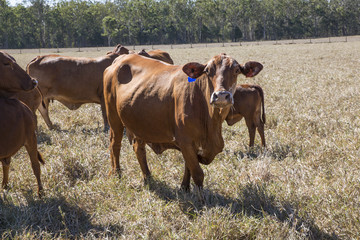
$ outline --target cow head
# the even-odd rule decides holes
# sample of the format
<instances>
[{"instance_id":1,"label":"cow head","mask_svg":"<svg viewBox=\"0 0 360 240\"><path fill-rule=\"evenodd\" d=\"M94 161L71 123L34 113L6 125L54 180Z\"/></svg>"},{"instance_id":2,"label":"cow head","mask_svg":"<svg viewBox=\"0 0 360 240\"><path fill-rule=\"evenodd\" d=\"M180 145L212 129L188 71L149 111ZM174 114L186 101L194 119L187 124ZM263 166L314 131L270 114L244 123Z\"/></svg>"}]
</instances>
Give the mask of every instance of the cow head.
<instances>
[{"instance_id":1,"label":"cow head","mask_svg":"<svg viewBox=\"0 0 360 240\"><path fill-rule=\"evenodd\" d=\"M204 74L206 74L208 78L212 83L213 91L210 98L210 104L218 108L223 108L233 104L233 95L236 89L237 76L241 73L248 77L252 77L256 75L261 71L263 67L260 63L256 62L249 62L242 66L234 59L230 57L225 54L221 54L214 57L205 65L198 63L192 62L184 65L183 70L189 77L193 78L197 78Z\"/></svg>"},{"instance_id":2,"label":"cow head","mask_svg":"<svg viewBox=\"0 0 360 240\"><path fill-rule=\"evenodd\" d=\"M131 53L128 49L120 44L117 44L114 49L115 50L107 52L107 55L115 54L120 55L127 54Z\"/></svg>"},{"instance_id":3,"label":"cow head","mask_svg":"<svg viewBox=\"0 0 360 240\"><path fill-rule=\"evenodd\" d=\"M0 91L11 92L9 93L14 93L22 91L28 91L34 89L37 85L37 81L33 79L16 63L15 59L8 54L0 50Z\"/></svg>"},{"instance_id":4,"label":"cow head","mask_svg":"<svg viewBox=\"0 0 360 240\"><path fill-rule=\"evenodd\" d=\"M151 58L151 56L144 50L146 49L142 49L142 50L138 52L138 56L139 55Z\"/></svg>"}]
</instances>

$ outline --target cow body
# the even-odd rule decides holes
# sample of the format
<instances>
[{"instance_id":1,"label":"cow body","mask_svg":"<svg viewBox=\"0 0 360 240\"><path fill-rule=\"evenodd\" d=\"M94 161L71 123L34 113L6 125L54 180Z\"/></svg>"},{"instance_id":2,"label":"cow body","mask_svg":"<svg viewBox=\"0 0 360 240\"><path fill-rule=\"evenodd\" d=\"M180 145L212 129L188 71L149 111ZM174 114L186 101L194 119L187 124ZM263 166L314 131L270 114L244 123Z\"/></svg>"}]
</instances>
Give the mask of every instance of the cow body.
<instances>
[{"instance_id":1,"label":"cow body","mask_svg":"<svg viewBox=\"0 0 360 240\"><path fill-rule=\"evenodd\" d=\"M37 129L37 120L36 111L39 107L42 101L42 96L38 88L33 89L33 90L25 92L20 92L16 93L15 97L28 106L31 111L32 111L35 124L35 128Z\"/></svg>"},{"instance_id":2,"label":"cow body","mask_svg":"<svg viewBox=\"0 0 360 240\"><path fill-rule=\"evenodd\" d=\"M40 166L39 162L44 163L41 155L37 149L37 142L35 132L35 125L33 119L33 113L26 105L21 102L13 95L19 92L32 90L36 85L36 81L32 80L28 74L16 64L15 60L8 55L0 51L0 136L0 158L3 168L3 178L2 187L6 188L8 184L9 172L11 157L13 155L24 145L30 157L32 168L37 180L38 186L38 193L41 197L42 186L40 178Z\"/></svg>"},{"instance_id":3,"label":"cow body","mask_svg":"<svg viewBox=\"0 0 360 240\"><path fill-rule=\"evenodd\" d=\"M101 104L105 130L108 126L104 105L102 80L103 72L113 61L117 57L122 54L127 54L128 50L120 45L118 45L113 52L110 52L105 56L97 58L70 57L55 55L38 56L29 63L27 67L27 71L29 75L38 80L40 89L43 95L43 101L45 106L40 105L39 110L47 125L51 129L53 125L49 117L48 108L50 100L56 100L60 102L68 108L72 110L78 109L82 104L89 103L96 103Z\"/></svg>"},{"instance_id":4,"label":"cow body","mask_svg":"<svg viewBox=\"0 0 360 240\"><path fill-rule=\"evenodd\" d=\"M196 185L202 188L204 175L199 163L206 164L211 163L215 156L222 151L224 144L221 132L222 123L225 119L232 104L232 94L235 90L236 80L239 73L245 71L235 60L223 54L213 58L205 65L197 63L189 63L183 66L174 66L134 54L117 58L112 65L107 68L104 73L104 93L106 109L110 127L111 140L110 147L112 167L114 172L120 172L119 157L124 128L129 131L135 152L141 167L145 179L151 175L146 160L145 143L149 144L158 154L169 148L177 149L182 152L185 162L185 171L182 183L182 188L189 189L191 176ZM187 77L198 78L195 82L189 83ZM252 71L258 73L261 65L256 65L256 69Z\"/></svg>"},{"instance_id":5,"label":"cow body","mask_svg":"<svg viewBox=\"0 0 360 240\"><path fill-rule=\"evenodd\" d=\"M266 146L264 132L264 125L266 121L265 114L264 100L264 96L263 91L261 87L257 85L252 85L244 84L237 86L234 96L234 104L226 118L226 121L229 126L231 126L239 121L243 118L245 118L246 124L248 129L250 140L249 145L251 148L254 144L255 134L256 128L261 138L262 145L265 147Z\"/></svg>"}]
</instances>

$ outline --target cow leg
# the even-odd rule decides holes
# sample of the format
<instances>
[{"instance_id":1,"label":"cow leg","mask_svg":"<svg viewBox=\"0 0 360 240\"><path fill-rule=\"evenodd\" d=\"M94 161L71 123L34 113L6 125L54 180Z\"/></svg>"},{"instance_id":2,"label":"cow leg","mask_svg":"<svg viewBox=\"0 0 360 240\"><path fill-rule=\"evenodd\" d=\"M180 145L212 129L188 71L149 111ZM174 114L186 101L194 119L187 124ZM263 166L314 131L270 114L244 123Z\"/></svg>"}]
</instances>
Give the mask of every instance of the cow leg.
<instances>
[{"instance_id":1,"label":"cow leg","mask_svg":"<svg viewBox=\"0 0 360 240\"><path fill-rule=\"evenodd\" d=\"M245 118L246 123L248 130L250 139L249 146L252 147L254 146L255 134L256 128L252 118L248 119L250 118Z\"/></svg>"},{"instance_id":2,"label":"cow leg","mask_svg":"<svg viewBox=\"0 0 360 240\"><path fill-rule=\"evenodd\" d=\"M106 113L106 108L104 98L102 95L100 98L100 102L102 114L104 125L104 132L107 132L108 131L110 127L108 121Z\"/></svg>"},{"instance_id":3,"label":"cow leg","mask_svg":"<svg viewBox=\"0 0 360 240\"><path fill-rule=\"evenodd\" d=\"M203 171L200 166L199 161L198 161L196 152L192 149L187 150L189 151L182 151L184 159L185 159L185 165L188 170L190 174L186 172L187 170L185 169L184 177L183 180L183 184L185 178L185 188L188 183L186 182L189 178L188 175L192 175L191 176L196 186L195 188L198 195L199 201L204 204L205 203L205 199L203 191L203 187L204 175Z\"/></svg>"},{"instance_id":4,"label":"cow leg","mask_svg":"<svg viewBox=\"0 0 360 240\"><path fill-rule=\"evenodd\" d=\"M36 133L38 133L38 125L37 116L35 112L33 112L33 116L34 120L35 128Z\"/></svg>"},{"instance_id":5,"label":"cow leg","mask_svg":"<svg viewBox=\"0 0 360 240\"><path fill-rule=\"evenodd\" d=\"M25 147L30 157L31 165L32 168L37 181L38 187L38 194L40 198L42 197L43 193L43 187L42 185L40 176L41 176L40 162L44 163L40 154L37 150L36 136L34 135L33 135L29 142L25 144Z\"/></svg>"},{"instance_id":6,"label":"cow leg","mask_svg":"<svg viewBox=\"0 0 360 240\"><path fill-rule=\"evenodd\" d=\"M257 129L259 134L261 138L262 146L265 147L266 147L265 137L264 132L264 123L261 121L260 121L257 126Z\"/></svg>"},{"instance_id":7,"label":"cow leg","mask_svg":"<svg viewBox=\"0 0 360 240\"><path fill-rule=\"evenodd\" d=\"M141 168L145 182L150 178L151 174L147 164L146 153L145 144L143 141L136 139L135 140L133 144L133 148L135 152Z\"/></svg>"},{"instance_id":8,"label":"cow leg","mask_svg":"<svg viewBox=\"0 0 360 240\"><path fill-rule=\"evenodd\" d=\"M110 129L110 152L111 158L112 170L109 174L118 174L120 178L121 174L121 171L119 161L121 145L123 134L124 128L120 121L120 119L117 120L119 121L115 124L110 124L111 128Z\"/></svg>"},{"instance_id":9,"label":"cow leg","mask_svg":"<svg viewBox=\"0 0 360 240\"><path fill-rule=\"evenodd\" d=\"M186 165L185 165L185 169L182 183L181 184L181 189L182 189L187 192L189 192L190 188L190 178L191 176L189 168L186 167Z\"/></svg>"},{"instance_id":10,"label":"cow leg","mask_svg":"<svg viewBox=\"0 0 360 240\"><path fill-rule=\"evenodd\" d=\"M50 100L47 98L43 98L43 101L41 105L40 103L38 110L40 111L41 115L43 118L49 129L53 129L54 127L49 117L48 108L49 110L49 104ZM44 104L45 106L42 105Z\"/></svg>"},{"instance_id":11,"label":"cow leg","mask_svg":"<svg viewBox=\"0 0 360 240\"><path fill-rule=\"evenodd\" d=\"M184 185L186 186L188 182L189 174L186 169L187 168L194 182L199 188L200 189L202 189L203 185L204 175L203 171L200 166L197 156L196 152L191 148L187 147L189 148L181 148L182 152L185 162L185 167L186 165L183 181Z\"/></svg>"},{"instance_id":12,"label":"cow leg","mask_svg":"<svg viewBox=\"0 0 360 240\"><path fill-rule=\"evenodd\" d=\"M2 187L3 189L7 189L9 180L9 171L10 167L11 157L7 157L9 158L5 158L1 159L3 170L3 176Z\"/></svg>"}]
</instances>

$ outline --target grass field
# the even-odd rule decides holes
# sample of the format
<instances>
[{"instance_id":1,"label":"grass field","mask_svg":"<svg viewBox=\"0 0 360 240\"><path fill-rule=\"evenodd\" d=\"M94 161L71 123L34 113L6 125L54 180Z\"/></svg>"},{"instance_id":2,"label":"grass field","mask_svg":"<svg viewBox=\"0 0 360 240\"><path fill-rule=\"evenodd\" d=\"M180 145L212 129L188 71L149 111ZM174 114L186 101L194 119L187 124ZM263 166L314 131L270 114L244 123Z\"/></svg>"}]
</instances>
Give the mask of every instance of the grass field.
<instances>
[{"instance_id":1,"label":"grass field","mask_svg":"<svg viewBox=\"0 0 360 240\"><path fill-rule=\"evenodd\" d=\"M58 130L49 131L39 114L38 146L46 162L42 169L42 179L46 196L40 200L36 193L36 182L30 166L29 158L23 149L13 158L10 175L10 189L0 193L0 238L35 239L121 238L126 239L360 239L360 231L360 42L341 42L334 43L271 45L176 49L166 49L178 65L194 60L204 63L214 55L225 52L242 63L252 59L263 63L265 69L253 79L238 78L239 83L257 83L264 89L267 120L265 135L268 146L265 150L260 150L260 138L257 134L254 150L247 148L249 139L244 120L232 127L223 124L224 149L209 166L203 166L205 176L204 187L206 204L202 205L194 192L184 193L179 188L183 172L184 164L180 151L171 150L157 156L148 148L148 160L154 179L150 185L144 186L139 164L127 139L123 139L120 162L123 172L121 179L108 175L110 167L108 134L102 132L100 105L88 104L75 111L68 110L57 102L50 105L50 118L58 126ZM34 57L36 53L12 54L23 68ZM76 56L98 56L107 51L85 52L74 52L61 52L61 54Z\"/></svg>"}]
</instances>

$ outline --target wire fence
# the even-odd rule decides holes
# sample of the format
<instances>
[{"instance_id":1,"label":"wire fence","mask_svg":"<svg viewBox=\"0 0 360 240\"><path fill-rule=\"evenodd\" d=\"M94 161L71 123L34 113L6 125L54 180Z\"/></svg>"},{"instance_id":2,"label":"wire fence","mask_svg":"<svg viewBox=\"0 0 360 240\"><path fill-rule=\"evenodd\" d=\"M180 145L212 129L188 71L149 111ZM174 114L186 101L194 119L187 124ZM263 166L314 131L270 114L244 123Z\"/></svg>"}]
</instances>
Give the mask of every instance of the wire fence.
<instances>
[{"instance_id":1,"label":"wire fence","mask_svg":"<svg viewBox=\"0 0 360 240\"><path fill-rule=\"evenodd\" d=\"M223 47L245 46L258 45L275 45L298 44L309 44L328 43L351 42L360 41L360 34L355 36L332 37L324 38L318 38L298 39L282 40L260 41L248 41L232 42L208 43L180 44L158 45L124 45L130 50L136 51L144 49L148 50L155 49L177 49L200 48ZM50 53L73 52L85 52L108 51L112 51L114 47L112 46L110 47L89 47L67 48L49 48L27 49L2 49L10 54L23 54L31 53L39 55L43 53Z\"/></svg>"}]
</instances>

